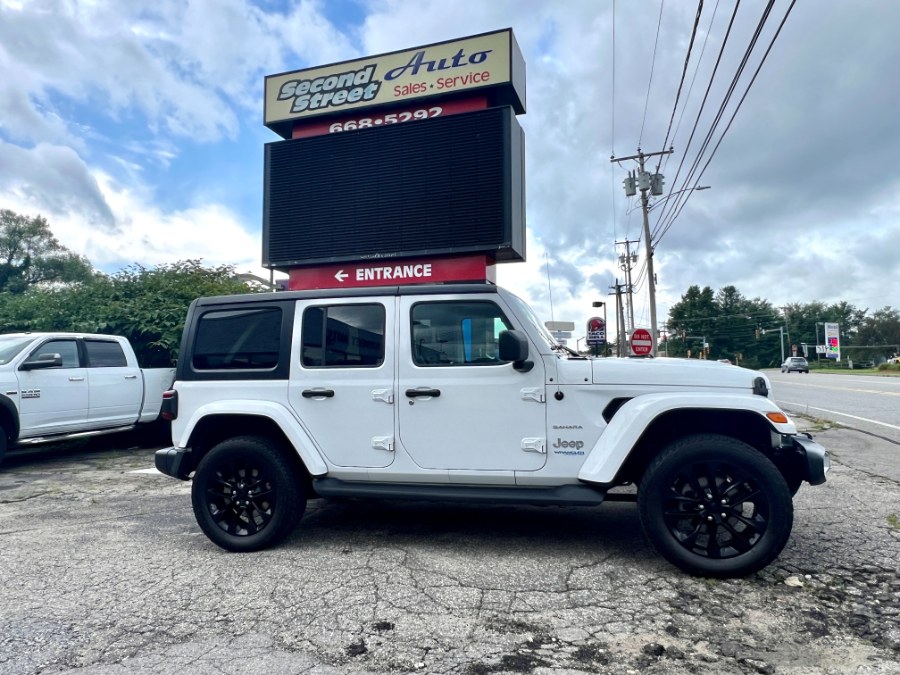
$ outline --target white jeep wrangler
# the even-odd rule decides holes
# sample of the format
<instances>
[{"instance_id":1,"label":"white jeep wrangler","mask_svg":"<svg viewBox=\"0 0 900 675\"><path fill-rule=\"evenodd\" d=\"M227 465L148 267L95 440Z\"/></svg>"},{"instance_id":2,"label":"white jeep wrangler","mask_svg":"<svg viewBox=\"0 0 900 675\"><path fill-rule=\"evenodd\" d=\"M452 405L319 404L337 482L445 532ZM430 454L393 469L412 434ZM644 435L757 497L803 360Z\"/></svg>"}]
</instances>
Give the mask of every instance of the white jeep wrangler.
<instances>
[{"instance_id":1,"label":"white jeep wrangler","mask_svg":"<svg viewBox=\"0 0 900 675\"><path fill-rule=\"evenodd\" d=\"M156 468L183 481L193 477L192 504L199 526L215 544L232 551L255 551L285 539L299 521L309 498L351 497L552 505L598 505L606 499L636 500L646 535L665 558L689 573L721 577L744 575L768 565L786 545L793 522L792 496L803 482L824 483L829 464L825 449L802 434L768 397L768 380L757 372L716 362L650 358L585 358L556 343L527 305L514 295L489 283L273 293L197 299L189 309L173 389L164 395L163 411L173 420L173 447L156 452Z\"/></svg>"}]
</instances>

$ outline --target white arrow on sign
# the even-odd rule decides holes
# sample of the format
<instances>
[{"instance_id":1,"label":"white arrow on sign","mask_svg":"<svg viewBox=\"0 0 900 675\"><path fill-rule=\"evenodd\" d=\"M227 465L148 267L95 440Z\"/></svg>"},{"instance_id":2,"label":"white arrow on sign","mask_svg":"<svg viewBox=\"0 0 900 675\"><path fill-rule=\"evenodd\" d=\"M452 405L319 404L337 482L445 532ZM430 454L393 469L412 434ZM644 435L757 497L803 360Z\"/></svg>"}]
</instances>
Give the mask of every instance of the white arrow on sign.
<instances>
[{"instance_id":1,"label":"white arrow on sign","mask_svg":"<svg viewBox=\"0 0 900 675\"><path fill-rule=\"evenodd\" d=\"M349 275L348 273L345 273L342 269L337 271L337 272L334 276L339 282L343 282Z\"/></svg>"}]
</instances>

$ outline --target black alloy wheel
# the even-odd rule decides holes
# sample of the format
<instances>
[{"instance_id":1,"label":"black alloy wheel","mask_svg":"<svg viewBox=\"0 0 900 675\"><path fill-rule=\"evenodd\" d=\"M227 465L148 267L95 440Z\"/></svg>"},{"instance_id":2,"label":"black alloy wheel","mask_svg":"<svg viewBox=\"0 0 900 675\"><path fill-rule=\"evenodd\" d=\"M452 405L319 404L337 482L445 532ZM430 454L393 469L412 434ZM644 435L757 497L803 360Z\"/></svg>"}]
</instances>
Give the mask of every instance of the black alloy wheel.
<instances>
[{"instance_id":1,"label":"black alloy wheel","mask_svg":"<svg viewBox=\"0 0 900 675\"><path fill-rule=\"evenodd\" d=\"M273 545L284 539L294 528L306 509L300 481L278 446L270 440L261 437L245 436L226 440L214 447L201 461L193 479L192 492L193 509L198 523L206 535L219 546L229 551L256 551Z\"/></svg>"},{"instance_id":2,"label":"black alloy wheel","mask_svg":"<svg viewBox=\"0 0 900 675\"><path fill-rule=\"evenodd\" d=\"M667 560L689 573L713 577L738 577L758 571L774 560L786 545L792 527L793 508L789 486L772 461L755 449L733 438L715 435L696 435L675 442L660 454L647 470L639 488L638 500L642 524L648 537Z\"/></svg>"}]
</instances>

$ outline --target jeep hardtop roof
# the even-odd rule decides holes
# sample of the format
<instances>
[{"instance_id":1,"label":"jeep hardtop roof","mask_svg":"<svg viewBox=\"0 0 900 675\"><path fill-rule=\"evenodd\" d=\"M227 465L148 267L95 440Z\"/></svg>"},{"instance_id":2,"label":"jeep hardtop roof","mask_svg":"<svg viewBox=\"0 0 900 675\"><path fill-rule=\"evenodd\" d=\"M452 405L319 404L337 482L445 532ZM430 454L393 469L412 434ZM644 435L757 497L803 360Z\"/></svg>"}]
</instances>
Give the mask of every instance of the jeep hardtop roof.
<instances>
[{"instance_id":1,"label":"jeep hardtop roof","mask_svg":"<svg viewBox=\"0 0 900 675\"><path fill-rule=\"evenodd\" d=\"M384 296L452 294L481 293L498 293L498 285L487 283L455 283L451 284L428 284L397 286L398 285L356 288L324 289L296 291L290 291L202 297L193 301L192 306L203 307L225 304L304 300L335 298Z\"/></svg>"}]
</instances>

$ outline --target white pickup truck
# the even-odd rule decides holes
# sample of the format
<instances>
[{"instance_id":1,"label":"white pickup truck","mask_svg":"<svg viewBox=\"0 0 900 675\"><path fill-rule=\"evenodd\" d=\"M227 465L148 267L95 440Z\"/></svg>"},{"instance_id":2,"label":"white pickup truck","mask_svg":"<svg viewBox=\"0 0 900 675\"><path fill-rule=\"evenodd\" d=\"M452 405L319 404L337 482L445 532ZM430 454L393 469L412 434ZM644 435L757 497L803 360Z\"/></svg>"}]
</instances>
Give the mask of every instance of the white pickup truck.
<instances>
[{"instance_id":1,"label":"white pickup truck","mask_svg":"<svg viewBox=\"0 0 900 675\"><path fill-rule=\"evenodd\" d=\"M174 381L174 368L140 369L131 345L125 337L77 333L35 333L0 334L0 462L5 455L7 448L66 440L77 437L124 431L140 423L153 422L159 418L162 394Z\"/></svg>"},{"instance_id":2,"label":"white pickup truck","mask_svg":"<svg viewBox=\"0 0 900 675\"><path fill-rule=\"evenodd\" d=\"M163 415L173 420L173 446L155 453L159 471L183 480L193 479L192 504L199 526L212 541L228 550L251 551L275 544L289 535L312 498L377 498L548 505L599 505L605 500L636 500L646 536L669 561L691 573L721 577L744 575L768 565L786 545L793 523L792 497L802 483L823 484L829 465L825 449L803 434L769 397L769 381L761 373L717 362L660 358L585 358L558 344L521 298L491 284L453 284L198 298L189 309L173 390L164 394Z\"/></svg>"}]
</instances>

